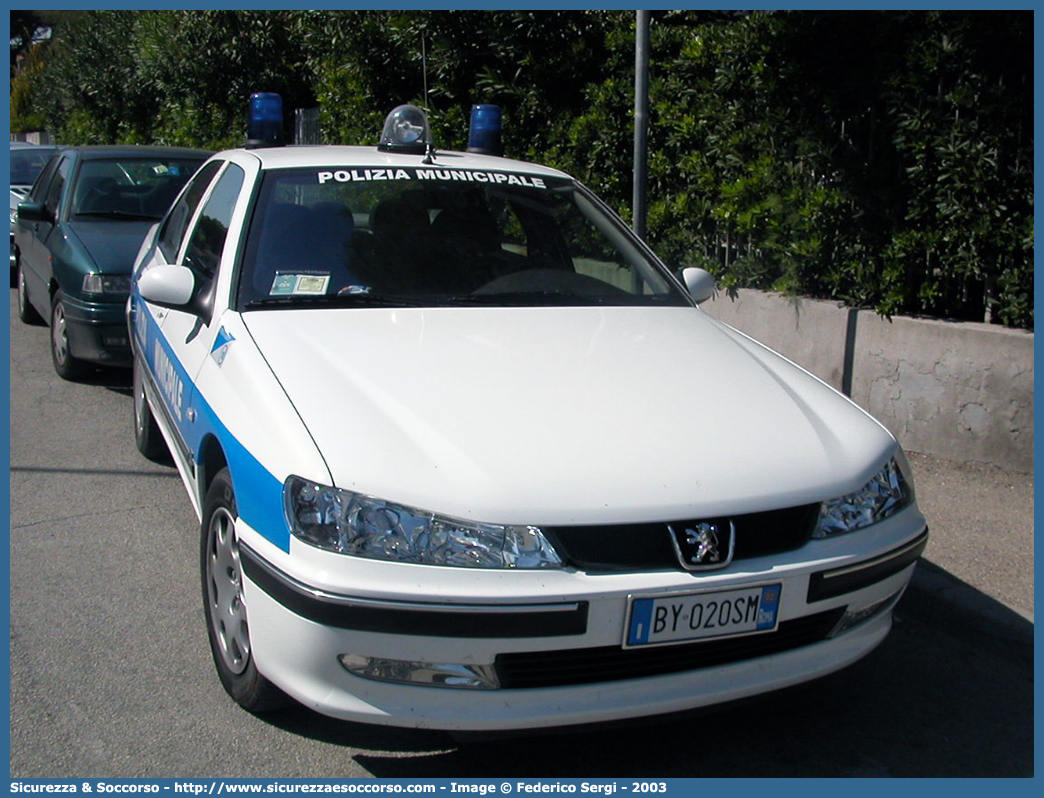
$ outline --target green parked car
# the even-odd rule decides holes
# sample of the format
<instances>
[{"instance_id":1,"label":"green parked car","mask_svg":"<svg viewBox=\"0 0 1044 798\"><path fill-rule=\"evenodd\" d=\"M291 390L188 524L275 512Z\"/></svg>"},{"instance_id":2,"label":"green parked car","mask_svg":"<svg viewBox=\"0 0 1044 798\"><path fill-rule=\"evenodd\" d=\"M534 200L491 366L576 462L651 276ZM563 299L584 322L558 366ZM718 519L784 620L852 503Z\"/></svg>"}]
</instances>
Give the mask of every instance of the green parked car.
<instances>
[{"instance_id":1,"label":"green parked car","mask_svg":"<svg viewBox=\"0 0 1044 798\"><path fill-rule=\"evenodd\" d=\"M162 218L184 185L211 153L197 149L136 146L96 146L65 149L49 162L18 209L14 235L13 256L17 270L18 310L21 321L29 323L49 322L52 360L57 373L65 379L78 379L94 365L129 366L130 352L124 313L129 287L129 274L148 229Z\"/></svg>"}]
</instances>

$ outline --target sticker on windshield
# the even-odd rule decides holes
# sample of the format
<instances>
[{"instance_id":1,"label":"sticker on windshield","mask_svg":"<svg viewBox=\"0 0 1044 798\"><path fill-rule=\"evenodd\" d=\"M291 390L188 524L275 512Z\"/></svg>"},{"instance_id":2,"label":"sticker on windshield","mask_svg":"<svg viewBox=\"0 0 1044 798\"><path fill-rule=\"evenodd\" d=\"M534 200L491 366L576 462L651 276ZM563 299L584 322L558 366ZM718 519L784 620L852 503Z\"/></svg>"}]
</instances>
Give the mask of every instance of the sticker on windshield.
<instances>
[{"instance_id":1,"label":"sticker on windshield","mask_svg":"<svg viewBox=\"0 0 1044 798\"><path fill-rule=\"evenodd\" d=\"M330 274L293 272L295 273L277 272L269 293L273 296L304 295L321 295L326 293L330 280Z\"/></svg>"}]
</instances>

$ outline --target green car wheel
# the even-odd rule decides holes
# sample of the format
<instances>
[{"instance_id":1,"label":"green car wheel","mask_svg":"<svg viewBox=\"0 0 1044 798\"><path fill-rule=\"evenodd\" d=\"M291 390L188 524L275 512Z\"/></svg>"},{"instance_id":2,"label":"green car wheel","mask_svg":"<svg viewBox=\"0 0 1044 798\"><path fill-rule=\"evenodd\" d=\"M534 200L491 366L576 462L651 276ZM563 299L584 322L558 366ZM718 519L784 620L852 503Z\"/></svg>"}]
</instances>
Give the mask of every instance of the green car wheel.
<instances>
[{"instance_id":1,"label":"green car wheel","mask_svg":"<svg viewBox=\"0 0 1044 798\"><path fill-rule=\"evenodd\" d=\"M59 376L66 380L74 381L80 379L87 371L88 367L86 363L72 355L70 349L65 309L60 292L53 301L51 317L51 334L50 338L52 359L55 370Z\"/></svg>"}]
</instances>

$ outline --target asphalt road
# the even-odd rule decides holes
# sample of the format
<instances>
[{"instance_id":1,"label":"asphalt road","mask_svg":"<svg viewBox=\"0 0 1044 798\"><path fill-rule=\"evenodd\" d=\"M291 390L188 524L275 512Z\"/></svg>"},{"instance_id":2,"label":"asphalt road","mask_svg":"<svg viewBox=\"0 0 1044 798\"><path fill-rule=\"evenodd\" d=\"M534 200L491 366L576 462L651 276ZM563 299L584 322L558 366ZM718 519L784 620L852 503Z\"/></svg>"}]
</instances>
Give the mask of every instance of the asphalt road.
<instances>
[{"instance_id":1,"label":"asphalt road","mask_svg":"<svg viewBox=\"0 0 1044 798\"><path fill-rule=\"evenodd\" d=\"M299 707L259 718L237 709L222 691L210 663L199 598L196 521L175 470L142 459L133 445L128 374L103 372L84 384L62 382L49 362L46 328L19 324L11 291L10 434L10 754L11 777L540 777L619 777L1028 776L1033 774L1033 477L913 456L920 500L933 530L926 561L899 607L895 630L878 650L843 672L750 704L623 727L531 735L457 738L441 733L390 729L333 721Z\"/></svg>"}]
</instances>

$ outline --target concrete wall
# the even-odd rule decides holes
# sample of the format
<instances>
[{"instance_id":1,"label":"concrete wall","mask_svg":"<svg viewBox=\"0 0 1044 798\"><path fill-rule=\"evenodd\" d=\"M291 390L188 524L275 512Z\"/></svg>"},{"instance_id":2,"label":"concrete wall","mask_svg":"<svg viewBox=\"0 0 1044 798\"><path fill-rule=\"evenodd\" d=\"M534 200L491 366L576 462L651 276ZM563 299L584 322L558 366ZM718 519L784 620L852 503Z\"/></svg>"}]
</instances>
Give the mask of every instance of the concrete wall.
<instances>
[{"instance_id":1,"label":"concrete wall","mask_svg":"<svg viewBox=\"0 0 1044 798\"><path fill-rule=\"evenodd\" d=\"M1020 472L1033 473L1034 401L1033 333L983 324L900 317L889 320L872 311L848 309L833 302L787 297L744 289L729 294L722 292L702 306L709 314L768 345L848 395L887 426L900 439L906 449L955 461L989 464Z\"/></svg>"},{"instance_id":2,"label":"concrete wall","mask_svg":"<svg viewBox=\"0 0 1044 798\"><path fill-rule=\"evenodd\" d=\"M11 134L10 141L23 141L34 144L45 145L50 145L55 144L52 135L46 131L36 131L32 132L19 134Z\"/></svg>"}]
</instances>

